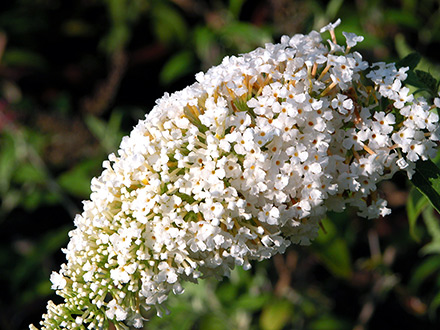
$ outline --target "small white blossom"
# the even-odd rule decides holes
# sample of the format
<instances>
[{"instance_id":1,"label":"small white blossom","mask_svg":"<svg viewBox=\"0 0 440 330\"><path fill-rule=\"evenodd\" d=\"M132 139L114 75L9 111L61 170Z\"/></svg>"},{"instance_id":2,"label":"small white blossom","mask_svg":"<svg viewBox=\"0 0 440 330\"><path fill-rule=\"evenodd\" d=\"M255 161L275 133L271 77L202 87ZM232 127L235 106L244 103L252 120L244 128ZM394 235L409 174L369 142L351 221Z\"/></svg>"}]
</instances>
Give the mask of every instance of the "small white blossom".
<instances>
[{"instance_id":1,"label":"small white blossom","mask_svg":"<svg viewBox=\"0 0 440 330\"><path fill-rule=\"evenodd\" d=\"M364 39L364 37L363 36L359 36L354 33L342 32L342 33L346 39L347 46L351 48L355 46L358 42L362 42Z\"/></svg>"},{"instance_id":2,"label":"small white blossom","mask_svg":"<svg viewBox=\"0 0 440 330\"><path fill-rule=\"evenodd\" d=\"M64 289L67 283L66 278L60 274L53 271L50 277L50 280L52 283L51 289L59 290Z\"/></svg>"}]
</instances>

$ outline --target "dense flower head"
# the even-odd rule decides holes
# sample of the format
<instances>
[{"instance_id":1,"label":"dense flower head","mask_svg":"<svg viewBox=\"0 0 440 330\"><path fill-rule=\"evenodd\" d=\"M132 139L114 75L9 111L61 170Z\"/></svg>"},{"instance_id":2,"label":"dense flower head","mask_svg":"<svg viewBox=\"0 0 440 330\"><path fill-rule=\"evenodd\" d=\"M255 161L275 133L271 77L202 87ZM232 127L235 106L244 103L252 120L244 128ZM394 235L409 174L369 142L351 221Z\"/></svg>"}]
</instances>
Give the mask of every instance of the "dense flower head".
<instances>
[{"instance_id":1,"label":"dense flower head","mask_svg":"<svg viewBox=\"0 0 440 330\"><path fill-rule=\"evenodd\" d=\"M439 136L438 116L424 98L415 98L403 84L409 68L397 68L395 64L367 63L359 53L350 51L363 37L345 32L346 45L337 45L334 29L340 20L306 35L282 36L280 44L269 44L245 55L227 57L217 66L196 75L197 82L181 91L163 96L149 114L123 139L117 154L111 154L100 177L93 179L91 199L84 203L84 212L75 219L76 229L70 232L70 241L65 251L68 262L50 276L54 287L65 302L58 305L50 303L41 325L44 329L106 328L109 320L122 329L127 325L142 327L146 311L153 307L160 314L167 310L162 305L170 293L182 293L182 281L209 276L226 277L234 266L250 267L250 260L261 260L282 252L291 244L309 244L317 235L320 222L328 210L341 211L350 206L357 208L359 215L370 219L389 214L390 210L376 192L377 183L392 176L397 170L405 170L411 177L416 160L434 157ZM332 39L323 40L328 30Z\"/></svg>"}]
</instances>

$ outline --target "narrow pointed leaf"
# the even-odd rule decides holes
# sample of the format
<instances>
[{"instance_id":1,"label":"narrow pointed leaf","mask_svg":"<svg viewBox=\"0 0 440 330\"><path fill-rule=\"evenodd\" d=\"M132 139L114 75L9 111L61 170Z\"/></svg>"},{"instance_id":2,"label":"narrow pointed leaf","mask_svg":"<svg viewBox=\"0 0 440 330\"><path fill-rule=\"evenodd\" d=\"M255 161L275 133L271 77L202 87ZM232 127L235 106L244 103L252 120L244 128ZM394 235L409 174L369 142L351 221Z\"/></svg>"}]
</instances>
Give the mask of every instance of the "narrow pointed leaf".
<instances>
[{"instance_id":1,"label":"narrow pointed leaf","mask_svg":"<svg viewBox=\"0 0 440 330\"><path fill-rule=\"evenodd\" d=\"M402 59L397 62L396 65L398 68L403 67L409 67L412 71L418 65L421 59L421 55L417 53L410 53Z\"/></svg>"},{"instance_id":2,"label":"narrow pointed leaf","mask_svg":"<svg viewBox=\"0 0 440 330\"><path fill-rule=\"evenodd\" d=\"M416 231L416 223L423 210L429 205L429 200L417 189L413 188L410 193L406 205L408 219L409 225L409 231L414 240L420 241L420 238Z\"/></svg>"},{"instance_id":3,"label":"narrow pointed leaf","mask_svg":"<svg viewBox=\"0 0 440 330\"><path fill-rule=\"evenodd\" d=\"M440 213L440 170L435 163L430 160L424 161L419 160L416 164L416 169L411 181L417 188L422 194L426 196L434 208Z\"/></svg>"}]
</instances>

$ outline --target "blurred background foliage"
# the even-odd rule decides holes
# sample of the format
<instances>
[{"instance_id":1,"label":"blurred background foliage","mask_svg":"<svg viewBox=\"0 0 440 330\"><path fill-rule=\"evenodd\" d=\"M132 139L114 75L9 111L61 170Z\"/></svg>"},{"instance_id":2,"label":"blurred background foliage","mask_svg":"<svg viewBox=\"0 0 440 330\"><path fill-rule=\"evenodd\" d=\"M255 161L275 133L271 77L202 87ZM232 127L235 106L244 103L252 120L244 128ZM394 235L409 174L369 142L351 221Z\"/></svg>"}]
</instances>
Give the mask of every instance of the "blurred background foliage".
<instances>
[{"instance_id":1,"label":"blurred background foliage","mask_svg":"<svg viewBox=\"0 0 440 330\"><path fill-rule=\"evenodd\" d=\"M67 232L73 228L73 216L82 209L81 201L89 196L91 178L100 174L102 162L110 152L116 151L121 138L154 106L155 100L165 93L181 89L194 81L194 74L219 63L224 56L247 52L267 42L277 42L282 34L306 33L340 17L343 25L337 31L347 31L365 35L365 41L356 47L368 61L396 61L415 51L422 55L421 68L440 78L440 63L437 50L440 44L440 8L437 0L344 0L272 0L264 1L242 0L80 0L74 1L40 0L1 0L0 8L0 284L0 329L11 330L26 329L29 323L38 323L49 298L58 301L50 288L49 276L65 259L60 249L67 245ZM161 318L152 315L147 329L255 329L272 330L293 329L334 330L355 329L440 329L440 218L417 191L411 190L404 176L398 176L391 181L383 183L380 189L393 209L391 216L373 221L359 219L350 209L342 214L331 214L323 222L325 230L310 247L293 246L284 254L254 265L250 271L234 270L231 277L220 282L210 279L187 285L185 295L168 299L171 314Z\"/></svg>"}]
</instances>

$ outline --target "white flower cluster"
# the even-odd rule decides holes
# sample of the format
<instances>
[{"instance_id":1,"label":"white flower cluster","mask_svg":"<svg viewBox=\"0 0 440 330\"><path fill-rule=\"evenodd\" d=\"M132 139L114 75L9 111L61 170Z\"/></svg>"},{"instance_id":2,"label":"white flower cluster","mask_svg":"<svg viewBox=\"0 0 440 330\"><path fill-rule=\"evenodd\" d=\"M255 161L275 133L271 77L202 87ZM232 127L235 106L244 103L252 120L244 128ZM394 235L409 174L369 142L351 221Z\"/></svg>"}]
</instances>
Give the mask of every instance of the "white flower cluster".
<instances>
[{"instance_id":1,"label":"white flower cluster","mask_svg":"<svg viewBox=\"0 0 440 330\"><path fill-rule=\"evenodd\" d=\"M439 132L438 117L424 99L415 99L402 84L406 77L407 68L398 68L393 64L377 63L370 66L359 53L349 51L364 38L345 32L346 46L337 45L334 33L339 20L318 32L313 31L307 35L283 36L280 44L270 44L242 56L225 58L222 64L196 76L197 83L181 91L161 98L153 109L122 142L117 155L111 154L100 177L93 179L91 200L84 203L84 212L75 219L76 229L70 233L70 242L66 250L67 262L51 277L53 288L66 300L58 306L50 302L41 325L44 329L106 328L109 321L122 328L126 325L142 327L146 310L154 306L159 314L165 310L161 305L171 292L181 293L183 280L195 280L201 276L225 276L236 265L250 267L249 260L267 258L286 249L291 243L308 244L316 237L320 221L328 210L342 211L348 206L356 206L363 217L375 218L391 212L376 191L376 184L401 169L411 174L418 159L424 160L435 155ZM330 31L331 39L323 42L321 33Z\"/></svg>"}]
</instances>

